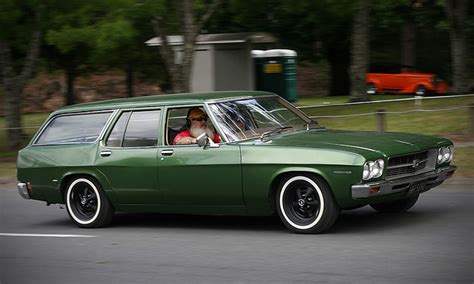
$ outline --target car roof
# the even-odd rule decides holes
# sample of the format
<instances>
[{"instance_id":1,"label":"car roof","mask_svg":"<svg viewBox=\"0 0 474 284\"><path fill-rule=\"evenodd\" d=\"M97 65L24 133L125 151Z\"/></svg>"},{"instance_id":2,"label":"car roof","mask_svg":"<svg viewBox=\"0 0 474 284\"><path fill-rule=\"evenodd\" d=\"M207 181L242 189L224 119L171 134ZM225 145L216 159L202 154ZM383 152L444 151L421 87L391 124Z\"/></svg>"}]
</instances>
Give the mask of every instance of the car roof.
<instances>
[{"instance_id":1,"label":"car roof","mask_svg":"<svg viewBox=\"0 0 474 284\"><path fill-rule=\"evenodd\" d=\"M129 98L106 100L79 104L63 107L54 112L53 114L63 113L78 112L104 110L110 110L122 108L139 108L172 105L186 105L201 104L205 102L208 102L248 97L276 95L272 93L260 91L221 91L217 92L195 93L188 93L165 95L146 96Z\"/></svg>"}]
</instances>

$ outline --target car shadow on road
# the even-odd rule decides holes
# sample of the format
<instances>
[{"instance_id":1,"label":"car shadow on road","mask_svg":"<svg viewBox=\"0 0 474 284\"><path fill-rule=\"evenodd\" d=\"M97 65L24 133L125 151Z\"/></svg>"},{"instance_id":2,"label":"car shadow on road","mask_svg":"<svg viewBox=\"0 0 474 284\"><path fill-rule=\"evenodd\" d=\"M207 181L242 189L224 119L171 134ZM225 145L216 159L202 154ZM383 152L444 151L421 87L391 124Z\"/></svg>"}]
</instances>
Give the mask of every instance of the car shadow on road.
<instances>
[{"instance_id":1,"label":"car shadow on road","mask_svg":"<svg viewBox=\"0 0 474 284\"><path fill-rule=\"evenodd\" d=\"M280 221L277 216L227 216L191 215L169 214L147 213L119 213L114 216L112 226L117 227L150 228L171 228L204 229L229 230L267 231L285 231L286 229Z\"/></svg>"},{"instance_id":2,"label":"car shadow on road","mask_svg":"<svg viewBox=\"0 0 474 284\"><path fill-rule=\"evenodd\" d=\"M116 227L151 228L181 228L204 229L228 230L266 231L271 232L285 232L287 230L277 216L254 217L250 216L212 216L190 215L160 214L154 213L117 213L111 226ZM367 207L364 208L341 212L336 222L328 232L334 234L339 234L382 231L393 228L409 228L419 226L419 224L429 222L438 218L447 212L441 212L437 210L416 210L400 213L379 213Z\"/></svg>"},{"instance_id":3,"label":"car shadow on road","mask_svg":"<svg viewBox=\"0 0 474 284\"><path fill-rule=\"evenodd\" d=\"M396 213L383 213L377 212L367 207L359 209L341 212L336 222L328 232L337 234L356 233L362 232L367 233L380 232L389 229L399 228L404 230L417 227L421 224L431 222L441 217L445 212L430 210L420 210L412 209L411 211Z\"/></svg>"}]
</instances>

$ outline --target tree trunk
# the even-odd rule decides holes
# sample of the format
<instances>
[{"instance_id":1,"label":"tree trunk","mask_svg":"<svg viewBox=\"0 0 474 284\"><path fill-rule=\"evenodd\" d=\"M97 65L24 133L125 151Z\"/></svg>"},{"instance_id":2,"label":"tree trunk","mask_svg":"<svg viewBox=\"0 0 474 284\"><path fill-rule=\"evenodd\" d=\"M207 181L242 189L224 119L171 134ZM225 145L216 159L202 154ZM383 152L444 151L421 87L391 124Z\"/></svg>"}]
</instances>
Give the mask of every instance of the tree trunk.
<instances>
[{"instance_id":1,"label":"tree trunk","mask_svg":"<svg viewBox=\"0 0 474 284\"><path fill-rule=\"evenodd\" d=\"M467 67L469 55L467 45L467 36L465 24L466 24L467 16L468 0L446 0L446 4L445 6L450 26L451 58L453 76L452 78L453 82L452 93L465 93L469 92L469 80L468 67Z\"/></svg>"},{"instance_id":2,"label":"tree trunk","mask_svg":"<svg viewBox=\"0 0 474 284\"><path fill-rule=\"evenodd\" d=\"M5 102L4 109L5 117L7 125L8 145L9 149L16 150L21 148L24 134L22 130L21 113L21 91L22 87L20 86L19 82L14 82L17 81L13 79L8 83L4 83L5 95Z\"/></svg>"},{"instance_id":3,"label":"tree trunk","mask_svg":"<svg viewBox=\"0 0 474 284\"><path fill-rule=\"evenodd\" d=\"M74 85L76 77L76 72L74 67L67 67L65 71L66 71L66 105L71 105L75 104L76 100L75 99L74 89Z\"/></svg>"},{"instance_id":4,"label":"tree trunk","mask_svg":"<svg viewBox=\"0 0 474 284\"><path fill-rule=\"evenodd\" d=\"M351 101L365 101L369 100L366 90L366 76L369 57L369 17L371 5L369 0L359 0L356 14L353 23L351 47L351 93Z\"/></svg>"},{"instance_id":5,"label":"tree trunk","mask_svg":"<svg viewBox=\"0 0 474 284\"><path fill-rule=\"evenodd\" d=\"M336 44L330 47L329 46L328 59L330 66L330 77L329 96L350 96L350 78L347 66L350 66L350 53L348 45L340 44Z\"/></svg>"},{"instance_id":6,"label":"tree trunk","mask_svg":"<svg viewBox=\"0 0 474 284\"><path fill-rule=\"evenodd\" d=\"M158 50L163 61L171 81L171 91L174 93L178 93L182 91L180 85L182 73L180 64L175 60L176 56L168 43L167 38L168 33L167 31L167 27L163 18L161 17L155 17L152 21L152 23L155 33L161 40L161 45Z\"/></svg>"},{"instance_id":7,"label":"tree trunk","mask_svg":"<svg viewBox=\"0 0 474 284\"><path fill-rule=\"evenodd\" d=\"M153 21L153 26L156 34L160 37L161 41L160 54L164 60L166 67L171 79L173 92L189 92L192 73L192 69L194 60L194 54L196 39L203 26L217 9L223 0L213 0L209 6L205 14L196 22L194 18L194 0L181 0L174 2L180 15L178 15L182 20L183 46L181 61L176 63L174 59L175 57L173 50L170 47L167 40L167 27L162 17L155 17Z\"/></svg>"},{"instance_id":8,"label":"tree trunk","mask_svg":"<svg viewBox=\"0 0 474 284\"><path fill-rule=\"evenodd\" d=\"M127 93L128 97L133 97L134 95L134 88L133 90L134 84L134 80L133 67L133 63L129 62L126 69L126 77Z\"/></svg>"},{"instance_id":9,"label":"tree trunk","mask_svg":"<svg viewBox=\"0 0 474 284\"><path fill-rule=\"evenodd\" d=\"M415 36L416 34L415 29L415 25L412 19L405 19L402 29L401 41L402 53L402 58L401 63L404 65L415 66Z\"/></svg>"},{"instance_id":10,"label":"tree trunk","mask_svg":"<svg viewBox=\"0 0 474 284\"><path fill-rule=\"evenodd\" d=\"M9 149L15 150L19 149L22 145L24 134L22 130L21 115L21 96L24 88L28 80L31 76L38 56L40 47L41 31L38 30L33 32L31 42L25 58L23 67L20 74L16 74L11 57L11 48L6 42L0 41L0 69L4 87L4 95L5 99L4 110L7 128L8 142Z\"/></svg>"}]
</instances>

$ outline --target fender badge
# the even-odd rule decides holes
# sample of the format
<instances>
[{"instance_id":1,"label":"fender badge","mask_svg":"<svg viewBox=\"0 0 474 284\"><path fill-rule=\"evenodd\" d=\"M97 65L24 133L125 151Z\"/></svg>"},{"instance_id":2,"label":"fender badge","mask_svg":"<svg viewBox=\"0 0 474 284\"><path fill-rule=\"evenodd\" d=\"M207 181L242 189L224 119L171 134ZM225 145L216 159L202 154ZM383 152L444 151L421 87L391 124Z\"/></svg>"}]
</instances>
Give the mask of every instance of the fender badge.
<instances>
[{"instance_id":1,"label":"fender badge","mask_svg":"<svg viewBox=\"0 0 474 284\"><path fill-rule=\"evenodd\" d=\"M335 174L339 174L348 175L352 174L352 171L337 170L332 172Z\"/></svg>"}]
</instances>

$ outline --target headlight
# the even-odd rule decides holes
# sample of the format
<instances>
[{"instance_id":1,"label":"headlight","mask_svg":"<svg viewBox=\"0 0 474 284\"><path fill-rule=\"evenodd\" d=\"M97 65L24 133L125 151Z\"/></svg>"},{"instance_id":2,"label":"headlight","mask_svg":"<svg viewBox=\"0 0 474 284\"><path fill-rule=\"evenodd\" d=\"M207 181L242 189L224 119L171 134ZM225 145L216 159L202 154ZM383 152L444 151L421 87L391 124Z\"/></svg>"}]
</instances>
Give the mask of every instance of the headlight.
<instances>
[{"instance_id":1,"label":"headlight","mask_svg":"<svg viewBox=\"0 0 474 284\"><path fill-rule=\"evenodd\" d=\"M446 147L439 148L438 151L437 159L437 163L440 164L447 162L449 162L452 160L454 152L454 148L451 144L450 146Z\"/></svg>"},{"instance_id":2,"label":"headlight","mask_svg":"<svg viewBox=\"0 0 474 284\"><path fill-rule=\"evenodd\" d=\"M381 176L382 176L384 168L384 161L381 159L379 159L375 161L368 161L364 164L363 171L363 180L368 180L373 178L377 178Z\"/></svg>"}]
</instances>

